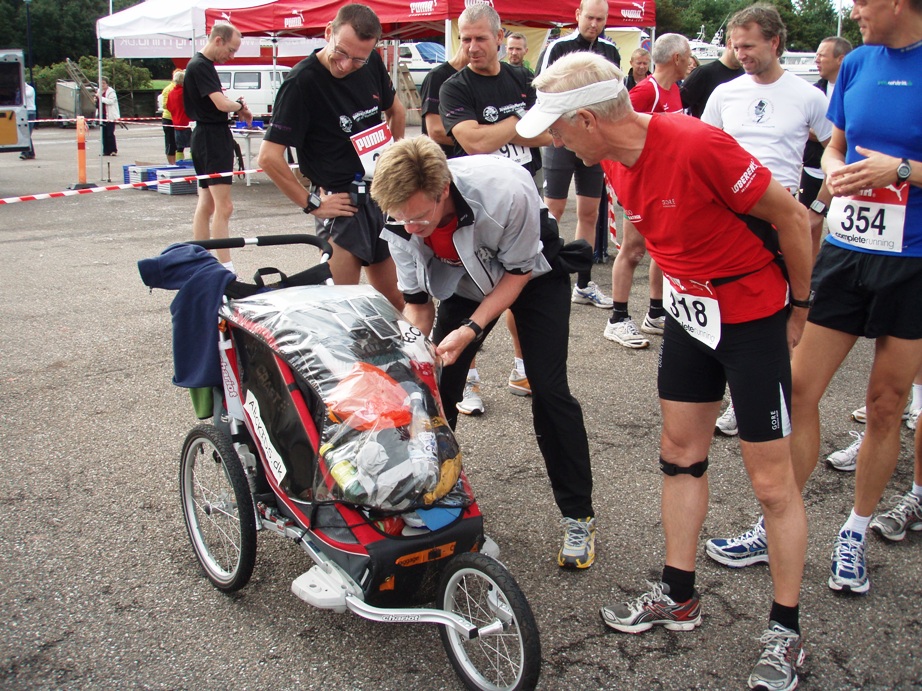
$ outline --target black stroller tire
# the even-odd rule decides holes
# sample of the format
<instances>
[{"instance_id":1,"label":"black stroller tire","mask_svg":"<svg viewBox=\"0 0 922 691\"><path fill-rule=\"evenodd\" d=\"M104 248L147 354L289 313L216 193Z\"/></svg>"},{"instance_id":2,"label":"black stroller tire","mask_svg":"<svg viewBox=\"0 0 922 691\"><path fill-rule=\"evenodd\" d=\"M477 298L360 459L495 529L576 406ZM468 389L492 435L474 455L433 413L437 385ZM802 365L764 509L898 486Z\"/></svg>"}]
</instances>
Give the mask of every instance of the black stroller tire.
<instances>
[{"instance_id":1,"label":"black stroller tire","mask_svg":"<svg viewBox=\"0 0 922 691\"><path fill-rule=\"evenodd\" d=\"M501 633L467 640L451 627L440 626L440 636L452 666L468 688L484 691L534 689L537 683L541 664L539 632L531 609L523 593L507 569L495 560L480 553L465 553L450 560L442 576L438 594L438 604L441 608L459 615L480 628L495 621L499 612L507 624Z\"/></svg>"},{"instance_id":2,"label":"black stroller tire","mask_svg":"<svg viewBox=\"0 0 922 691\"><path fill-rule=\"evenodd\" d=\"M180 463L179 485L182 509L188 534L196 555L207 576L216 588L228 594L245 586L251 577L255 563L257 537L253 499L241 462L230 440L224 432L209 424L201 424L191 430L184 443Z\"/></svg>"}]
</instances>

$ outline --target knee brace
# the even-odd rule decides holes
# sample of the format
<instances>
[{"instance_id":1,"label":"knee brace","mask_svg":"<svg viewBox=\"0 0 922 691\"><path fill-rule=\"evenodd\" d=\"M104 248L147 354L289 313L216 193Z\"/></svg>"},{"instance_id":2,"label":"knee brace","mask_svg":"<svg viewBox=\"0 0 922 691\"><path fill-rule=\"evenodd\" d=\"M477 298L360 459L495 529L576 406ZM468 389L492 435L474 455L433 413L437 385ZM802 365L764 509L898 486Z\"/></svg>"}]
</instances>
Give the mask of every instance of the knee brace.
<instances>
[{"instance_id":1,"label":"knee brace","mask_svg":"<svg viewBox=\"0 0 922 691\"><path fill-rule=\"evenodd\" d=\"M701 478L708 468L709 463L707 457L702 461L693 464L687 467L682 467L667 461L660 457L659 462L660 468L663 473L669 476L673 476L681 474L689 474L696 478Z\"/></svg>"}]
</instances>

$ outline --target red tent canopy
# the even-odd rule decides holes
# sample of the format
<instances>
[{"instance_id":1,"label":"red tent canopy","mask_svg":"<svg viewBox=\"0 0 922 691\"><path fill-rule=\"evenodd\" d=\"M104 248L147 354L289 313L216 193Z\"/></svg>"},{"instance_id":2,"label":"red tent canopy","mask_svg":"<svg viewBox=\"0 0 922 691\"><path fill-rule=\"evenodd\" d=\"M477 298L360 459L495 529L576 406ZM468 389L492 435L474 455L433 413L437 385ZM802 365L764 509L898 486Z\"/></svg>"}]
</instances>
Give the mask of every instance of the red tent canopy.
<instances>
[{"instance_id":1,"label":"red tent canopy","mask_svg":"<svg viewBox=\"0 0 922 691\"><path fill-rule=\"evenodd\" d=\"M230 21L245 35L286 35L319 36L342 4L342 0L278 0L268 4L229 10L207 9L205 13L207 31L218 21ZM457 18L468 4L477 0L365 0L364 3L375 11L384 29L384 37L405 40L444 35L446 20ZM480 0L491 4L499 14L504 24L542 27L557 24L574 24L579 0L555 0L551 2L538 2L534 0ZM655 26L655 0L635 2L628 0L609 0L609 26Z\"/></svg>"}]
</instances>

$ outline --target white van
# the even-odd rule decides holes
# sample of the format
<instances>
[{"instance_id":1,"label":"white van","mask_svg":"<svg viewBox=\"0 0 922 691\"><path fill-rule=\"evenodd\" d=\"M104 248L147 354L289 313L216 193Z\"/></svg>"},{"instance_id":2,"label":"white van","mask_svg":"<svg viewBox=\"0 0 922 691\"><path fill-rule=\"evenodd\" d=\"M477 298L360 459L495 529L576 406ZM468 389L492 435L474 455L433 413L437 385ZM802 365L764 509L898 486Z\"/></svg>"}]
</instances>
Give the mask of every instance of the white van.
<instances>
[{"instance_id":1,"label":"white van","mask_svg":"<svg viewBox=\"0 0 922 691\"><path fill-rule=\"evenodd\" d=\"M268 120L271 114L276 95L281 83L290 71L290 67L278 65L274 68L270 65L244 65L229 64L215 66L226 96L232 100L243 97L254 118Z\"/></svg>"}]
</instances>

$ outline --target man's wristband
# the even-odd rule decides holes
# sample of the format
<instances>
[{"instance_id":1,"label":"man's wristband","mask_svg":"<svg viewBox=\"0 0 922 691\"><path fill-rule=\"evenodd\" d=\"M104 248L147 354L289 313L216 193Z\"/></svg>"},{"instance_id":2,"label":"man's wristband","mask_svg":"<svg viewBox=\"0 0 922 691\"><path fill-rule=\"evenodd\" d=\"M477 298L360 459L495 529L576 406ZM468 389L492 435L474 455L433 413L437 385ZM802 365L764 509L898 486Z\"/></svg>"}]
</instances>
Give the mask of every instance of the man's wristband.
<instances>
[{"instance_id":1,"label":"man's wristband","mask_svg":"<svg viewBox=\"0 0 922 691\"><path fill-rule=\"evenodd\" d=\"M792 307L795 307L805 309L809 309L813 306L815 294L814 291L811 290L806 300L798 300L790 297L789 301Z\"/></svg>"},{"instance_id":2,"label":"man's wristband","mask_svg":"<svg viewBox=\"0 0 922 691\"><path fill-rule=\"evenodd\" d=\"M467 327L473 331L475 335L475 340L480 340L483 335L483 329L475 322L471 319L467 318L460 322L460 326L464 326Z\"/></svg>"}]
</instances>

